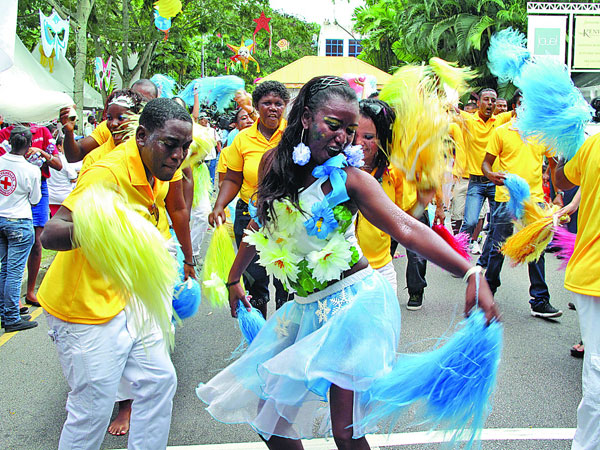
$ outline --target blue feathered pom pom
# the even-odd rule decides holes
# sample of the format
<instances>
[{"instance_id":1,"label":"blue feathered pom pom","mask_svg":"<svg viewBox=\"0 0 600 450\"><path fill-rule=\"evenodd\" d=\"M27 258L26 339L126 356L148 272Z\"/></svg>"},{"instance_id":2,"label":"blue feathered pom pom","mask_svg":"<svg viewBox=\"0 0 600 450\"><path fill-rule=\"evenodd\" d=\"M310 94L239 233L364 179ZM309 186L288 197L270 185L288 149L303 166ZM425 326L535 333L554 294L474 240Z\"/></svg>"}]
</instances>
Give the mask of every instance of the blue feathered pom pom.
<instances>
[{"instance_id":1,"label":"blue feathered pom pom","mask_svg":"<svg viewBox=\"0 0 600 450\"><path fill-rule=\"evenodd\" d=\"M498 78L499 82L504 83L516 79L520 74L524 66L531 58L531 54L526 47L526 38L522 33L509 27L494 34L490 40L490 44L488 50L488 66L491 72Z\"/></svg>"},{"instance_id":2,"label":"blue feathered pom pom","mask_svg":"<svg viewBox=\"0 0 600 450\"><path fill-rule=\"evenodd\" d=\"M194 88L198 89L198 96L200 103L207 103L210 105L215 103L219 112L224 111L235 97L235 93L239 90L244 89L245 85L244 80L236 76L207 77L194 80L187 85L178 95L191 107L194 101Z\"/></svg>"},{"instance_id":3,"label":"blue feathered pom pom","mask_svg":"<svg viewBox=\"0 0 600 450\"><path fill-rule=\"evenodd\" d=\"M418 354L405 354L401 355L390 372L374 382L370 390L370 396L366 405L368 413L363 422L366 426L375 424L381 420L389 420L392 427L409 406L417 402L424 402L423 420L435 427L442 425L451 435L451 442L461 439L468 439L467 448L471 448L474 441L479 437L486 418L491 410L490 398L494 391L496 382L496 374L501 356L503 327L499 322L493 322L487 327L484 313L480 310L474 310L468 318L462 321L457 332L442 346L432 351Z\"/></svg>"},{"instance_id":4,"label":"blue feathered pom pom","mask_svg":"<svg viewBox=\"0 0 600 450\"><path fill-rule=\"evenodd\" d=\"M248 312L245 306L240 302L239 302L237 310L238 323L243 337L249 346L266 322L260 311L252 307L250 312Z\"/></svg>"},{"instance_id":5,"label":"blue feathered pom pom","mask_svg":"<svg viewBox=\"0 0 600 450\"><path fill-rule=\"evenodd\" d=\"M530 198L530 189L528 183L520 176L513 174L507 174L504 183L509 192L510 197L507 206L513 216L518 219L522 219L524 212L524 202Z\"/></svg>"},{"instance_id":6,"label":"blue feathered pom pom","mask_svg":"<svg viewBox=\"0 0 600 450\"><path fill-rule=\"evenodd\" d=\"M195 280L189 277L188 280L180 282L175 286L173 298L173 302L172 302L174 311L179 319L186 319L193 316L198 310L201 300L201 289L199 283Z\"/></svg>"},{"instance_id":7,"label":"blue feathered pom pom","mask_svg":"<svg viewBox=\"0 0 600 450\"><path fill-rule=\"evenodd\" d=\"M172 77L160 74L155 74L150 79L157 87L159 91L159 97L164 98L173 98L174 94L173 92L175 88L177 83Z\"/></svg>"},{"instance_id":8,"label":"blue feathered pom pom","mask_svg":"<svg viewBox=\"0 0 600 450\"><path fill-rule=\"evenodd\" d=\"M584 127L592 119L594 110L585 100L582 94L574 85L568 73L565 65L548 59L541 59L525 66L517 84L523 91L522 103L517 112L516 128L526 137L535 137L543 144L551 148L568 160L572 158L584 142Z\"/></svg>"}]
</instances>

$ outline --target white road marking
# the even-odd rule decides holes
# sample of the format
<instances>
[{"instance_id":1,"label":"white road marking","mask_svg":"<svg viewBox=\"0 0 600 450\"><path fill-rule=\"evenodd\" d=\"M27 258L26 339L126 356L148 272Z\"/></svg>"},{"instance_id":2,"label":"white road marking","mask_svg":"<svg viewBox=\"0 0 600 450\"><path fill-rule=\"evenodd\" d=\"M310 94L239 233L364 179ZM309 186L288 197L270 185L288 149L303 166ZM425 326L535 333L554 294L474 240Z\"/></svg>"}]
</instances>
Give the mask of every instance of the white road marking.
<instances>
[{"instance_id":1,"label":"white road marking","mask_svg":"<svg viewBox=\"0 0 600 450\"><path fill-rule=\"evenodd\" d=\"M572 440L575 433L575 428L493 428L483 430L481 438L482 441L523 440L545 441L550 440ZM444 432L437 431L435 432L418 432L366 435L372 450L385 449L384 447L447 442ZM167 450L264 450L267 446L262 442L213 444L184 446L169 446ZM333 439L303 440L304 449L309 450L336 450Z\"/></svg>"}]
</instances>

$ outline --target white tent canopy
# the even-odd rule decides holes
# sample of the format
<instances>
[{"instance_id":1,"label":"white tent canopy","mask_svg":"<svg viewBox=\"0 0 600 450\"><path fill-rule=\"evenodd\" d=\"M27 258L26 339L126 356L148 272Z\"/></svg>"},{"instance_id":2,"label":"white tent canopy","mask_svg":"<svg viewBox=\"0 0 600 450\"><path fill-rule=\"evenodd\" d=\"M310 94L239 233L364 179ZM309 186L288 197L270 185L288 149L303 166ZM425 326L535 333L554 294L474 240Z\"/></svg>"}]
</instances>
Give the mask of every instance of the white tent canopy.
<instances>
[{"instance_id":1,"label":"white tent canopy","mask_svg":"<svg viewBox=\"0 0 600 450\"><path fill-rule=\"evenodd\" d=\"M73 101L70 95L72 89L67 88L51 76L29 52L19 38L15 35L14 56L14 65L7 70L0 72L0 113L6 122L45 122L58 118L60 108L73 105Z\"/></svg>"},{"instance_id":2,"label":"white tent canopy","mask_svg":"<svg viewBox=\"0 0 600 450\"><path fill-rule=\"evenodd\" d=\"M54 57L54 62L53 71L51 72L46 68L42 66L50 76L63 85L67 89L62 91L73 96L74 80L74 70L72 66L64 56L59 59ZM86 82L84 82L84 108L103 108L104 103L101 94ZM40 53L41 47L39 43L30 54L38 61L40 60Z\"/></svg>"}]
</instances>

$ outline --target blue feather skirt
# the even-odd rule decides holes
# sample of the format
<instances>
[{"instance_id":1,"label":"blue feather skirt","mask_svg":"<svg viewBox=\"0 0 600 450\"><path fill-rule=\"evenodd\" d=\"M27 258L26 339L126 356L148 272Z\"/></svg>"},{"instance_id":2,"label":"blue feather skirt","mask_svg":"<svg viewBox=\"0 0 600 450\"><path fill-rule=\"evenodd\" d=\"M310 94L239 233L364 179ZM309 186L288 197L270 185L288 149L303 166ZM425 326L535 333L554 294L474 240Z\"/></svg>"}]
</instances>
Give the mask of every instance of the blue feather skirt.
<instances>
[{"instance_id":1,"label":"blue feather skirt","mask_svg":"<svg viewBox=\"0 0 600 450\"><path fill-rule=\"evenodd\" d=\"M266 439L277 436L294 439L306 439L331 436L329 390L332 384L354 392L353 415L353 438L378 431L380 420L393 419L410 404L424 400L421 388L412 389L407 383L419 384L426 374L414 375L412 358L397 354L401 322L399 303L391 286L379 273L368 268L349 276L307 299L301 298L286 303L271 317L241 357L205 384L201 383L196 390L198 397L208 405L207 410L217 420L224 423L246 423ZM450 409L452 400L460 404L464 400L450 398L458 389L441 384L433 411L441 411L448 415L448 408L439 407L439 397L447 397ZM419 369L434 372L439 376L444 371L439 358L433 358L426 364L420 364ZM402 364L407 364L407 372L413 380L400 377L393 393L389 391L395 377L403 371ZM459 349L455 359L463 361L482 349L478 347L469 354ZM467 361L462 369L469 371L468 377L478 378L480 374ZM400 405L396 403L400 391L409 392ZM494 370L498 365L490 364L483 370ZM479 396L487 406L489 391L485 396ZM477 395L469 393L468 403ZM382 396L392 394L388 403ZM457 413L462 417L465 413L464 408ZM443 417L435 425L448 421ZM448 365L448 370L455 371L456 367ZM482 427L482 421L473 421Z\"/></svg>"}]
</instances>

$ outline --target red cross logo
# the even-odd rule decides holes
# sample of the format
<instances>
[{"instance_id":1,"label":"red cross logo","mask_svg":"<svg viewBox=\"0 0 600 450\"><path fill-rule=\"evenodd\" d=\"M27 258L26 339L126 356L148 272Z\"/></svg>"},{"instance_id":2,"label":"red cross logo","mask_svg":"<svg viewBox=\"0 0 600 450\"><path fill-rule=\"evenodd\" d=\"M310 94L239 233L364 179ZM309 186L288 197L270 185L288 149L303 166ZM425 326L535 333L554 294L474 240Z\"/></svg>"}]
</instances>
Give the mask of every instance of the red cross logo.
<instances>
[{"instance_id":1,"label":"red cross logo","mask_svg":"<svg viewBox=\"0 0 600 450\"><path fill-rule=\"evenodd\" d=\"M7 196L13 193L17 186L17 182L16 177L12 171L8 170L0 170L0 194Z\"/></svg>"}]
</instances>

